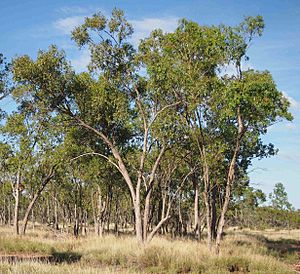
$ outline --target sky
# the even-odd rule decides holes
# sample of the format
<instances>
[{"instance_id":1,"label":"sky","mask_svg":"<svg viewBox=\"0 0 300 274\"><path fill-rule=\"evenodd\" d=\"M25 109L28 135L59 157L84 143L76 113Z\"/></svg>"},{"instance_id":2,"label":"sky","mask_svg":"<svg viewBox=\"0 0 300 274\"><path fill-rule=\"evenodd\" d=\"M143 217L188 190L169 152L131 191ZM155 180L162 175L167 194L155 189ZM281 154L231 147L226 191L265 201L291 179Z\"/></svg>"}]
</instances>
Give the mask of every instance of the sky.
<instances>
[{"instance_id":1,"label":"sky","mask_svg":"<svg viewBox=\"0 0 300 274\"><path fill-rule=\"evenodd\" d=\"M281 90L290 101L291 105L290 110L294 117L293 122L282 121L271 127L263 140L268 143L272 143L280 150L276 156L258 161L255 160L249 170L250 182L253 187L262 189L267 194L271 192L277 182L282 182L287 190L289 199L295 208L300 209L300 60L300 0L253 0L249 1L225 0L213 1L209 0L161 1L140 1L136 0L118 1L87 0L83 1L69 0L65 1L51 0L0 0L0 50L8 59L25 54L35 57L39 49L47 49L50 44L56 44L60 48L65 50L69 59L76 70L80 71L84 70L89 61L89 53L85 50L79 51L70 38L70 31L86 17L99 11L108 16L114 7L123 9L127 18L134 26L135 32L131 40L134 45L138 44L139 39L146 37L154 28L160 28L167 32L174 30L180 18L184 18L195 21L202 25L220 24L235 25L242 21L245 15L262 15L265 21L265 30L263 36L253 42L248 52L249 60L247 66L259 70L269 70L272 74L279 90ZM14 104L8 97L0 106L8 110L13 109Z\"/></svg>"}]
</instances>

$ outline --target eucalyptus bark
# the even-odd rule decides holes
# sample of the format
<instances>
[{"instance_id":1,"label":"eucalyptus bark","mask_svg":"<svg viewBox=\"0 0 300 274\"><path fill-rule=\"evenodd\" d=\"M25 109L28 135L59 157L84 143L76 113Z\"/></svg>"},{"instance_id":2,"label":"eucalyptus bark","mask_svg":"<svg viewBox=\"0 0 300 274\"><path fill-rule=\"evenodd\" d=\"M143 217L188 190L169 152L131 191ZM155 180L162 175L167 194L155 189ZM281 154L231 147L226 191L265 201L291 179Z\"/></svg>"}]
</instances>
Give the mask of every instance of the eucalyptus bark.
<instances>
[{"instance_id":1,"label":"eucalyptus bark","mask_svg":"<svg viewBox=\"0 0 300 274\"><path fill-rule=\"evenodd\" d=\"M154 118L149 122L146 117L143 107L139 99L139 94L137 88L134 89L137 94L136 102L141 114L143 121L144 132L142 153L140 157L140 164L137 175L137 182L135 188L126 166L120 153L117 148L104 133L94 128L72 113L70 109L66 110L66 114L70 115L79 125L86 129L95 133L110 149L115 161L113 161L105 155L98 153L88 153L91 154L98 155L106 159L110 163L116 167L123 177L130 191L135 217L135 231L138 242L144 242L148 237L143 233L147 233L148 222L149 220L148 215L149 213L147 208L144 208L144 214L147 213L143 220L141 205L141 186L143 179L143 174L145 167L145 162L148 151L148 141L150 128L160 113L162 113L166 109L178 105L179 102L165 106L155 113ZM148 182L146 198L153 187L154 179L155 174L162 157L165 151L165 147L163 145L151 170L150 178L149 178ZM157 231L155 229L154 235ZM149 195L149 201L151 195Z\"/></svg>"},{"instance_id":2,"label":"eucalyptus bark","mask_svg":"<svg viewBox=\"0 0 300 274\"><path fill-rule=\"evenodd\" d=\"M194 229L196 238L199 240L201 239L201 225L200 221L199 198L199 186L195 176L193 178L194 196Z\"/></svg>"},{"instance_id":3,"label":"eucalyptus bark","mask_svg":"<svg viewBox=\"0 0 300 274\"><path fill-rule=\"evenodd\" d=\"M16 182L14 186L14 195L13 195L15 199L14 216L14 230L16 235L20 234L19 233L19 209L20 195L21 175L20 168L17 173L17 177Z\"/></svg>"},{"instance_id":4,"label":"eucalyptus bark","mask_svg":"<svg viewBox=\"0 0 300 274\"><path fill-rule=\"evenodd\" d=\"M240 150L241 142L243 136L245 132L245 128L243 122L242 117L240 113L240 107L238 107L237 112L238 132L235 147L232 158L230 162L230 163L227 176L226 188L224 201L222 209L218 226L216 241L216 247L215 251L218 255L220 251L220 245L223 232L225 224L225 217L228 210L229 205L233 186L235 178L235 173L237 158Z\"/></svg>"}]
</instances>

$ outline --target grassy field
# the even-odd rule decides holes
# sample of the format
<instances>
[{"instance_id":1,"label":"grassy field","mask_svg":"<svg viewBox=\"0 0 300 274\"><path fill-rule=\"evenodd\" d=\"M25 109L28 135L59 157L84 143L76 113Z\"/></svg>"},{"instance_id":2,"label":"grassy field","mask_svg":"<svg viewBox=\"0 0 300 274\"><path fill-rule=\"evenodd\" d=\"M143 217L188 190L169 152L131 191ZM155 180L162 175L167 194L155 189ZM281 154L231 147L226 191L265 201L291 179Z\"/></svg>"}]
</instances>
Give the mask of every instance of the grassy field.
<instances>
[{"instance_id":1,"label":"grassy field","mask_svg":"<svg viewBox=\"0 0 300 274\"><path fill-rule=\"evenodd\" d=\"M191 240L173 239L155 237L150 244L140 247L133 237L127 236L116 237L112 236L106 236L102 238L90 236L77 239L65 234L55 233L51 231L37 230L30 232L26 236L12 237L12 230L8 228L0 228L0 253L2 257L9 254L39 256L51 255L54 259L48 263L35 260L26 260L19 262L10 262L3 260L0 264L0 273L80 273L210 273L260 273L264 274L285 273L296 273L297 265L300 261L300 231L266 231L232 230L228 231L224 240L220 256L215 256L209 252L204 242L199 243Z\"/></svg>"}]
</instances>

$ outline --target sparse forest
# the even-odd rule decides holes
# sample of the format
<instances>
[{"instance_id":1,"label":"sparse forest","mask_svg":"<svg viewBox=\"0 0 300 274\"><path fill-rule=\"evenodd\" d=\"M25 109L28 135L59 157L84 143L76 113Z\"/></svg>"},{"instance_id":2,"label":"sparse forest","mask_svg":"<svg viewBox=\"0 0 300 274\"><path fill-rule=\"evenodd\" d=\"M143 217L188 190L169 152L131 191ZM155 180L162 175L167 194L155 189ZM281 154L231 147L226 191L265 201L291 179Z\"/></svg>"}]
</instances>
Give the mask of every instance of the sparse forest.
<instances>
[{"instance_id":1,"label":"sparse forest","mask_svg":"<svg viewBox=\"0 0 300 274\"><path fill-rule=\"evenodd\" d=\"M270 72L243 68L248 59L248 48L263 34L264 22L262 16L246 17L238 26L218 25L203 25L184 19L180 20L175 31L166 33L156 28L135 47L130 40L134 30L121 9L114 9L109 17L97 12L72 31L71 38L79 49L90 51L90 64L84 72L75 71L64 51L53 45L39 51L35 57L24 55L8 60L0 56L0 100L13 99L17 107L14 111L1 110L0 145L0 223L3 234L0 238L0 251L8 253L1 245L7 232L12 230L19 242L31 243L27 235L42 230L57 235L73 236L74 246L83 246L82 242L92 236L108 250L109 242L130 241L124 236L133 238L136 249L148 248L159 241L179 239L177 250L181 250L180 241L191 241L191 245L207 247L206 256L217 258L228 249L229 243L225 236L233 230L300 229L300 213L290 205L283 183L277 183L272 193L266 194L250 185L248 172L254 159L261 159L275 155L279 149L271 143L263 143L263 137L271 125L284 120L292 121L288 99L278 90ZM166 269L176 267L169 273L224 273L202 269L191 260L190 268L167 265ZM159 253L150 248L147 252L149 258L137 259L139 270L148 267L147 263ZM225 264L226 271L244 273L249 272L245 262L236 271L229 257ZM132 259L124 258L117 261L101 259L104 265L123 265L123 261ZM263 273L271 273L280 266L272 266ZM128 242L127 248L135 255L133 246ZM150 273L165 273L161 267ZM170 243L165 242L167 250L171 251ZM95 259L84 259L89 263L95 263ZM36 251L43 251L36 242Z\"/></svg>"}]
</instances>

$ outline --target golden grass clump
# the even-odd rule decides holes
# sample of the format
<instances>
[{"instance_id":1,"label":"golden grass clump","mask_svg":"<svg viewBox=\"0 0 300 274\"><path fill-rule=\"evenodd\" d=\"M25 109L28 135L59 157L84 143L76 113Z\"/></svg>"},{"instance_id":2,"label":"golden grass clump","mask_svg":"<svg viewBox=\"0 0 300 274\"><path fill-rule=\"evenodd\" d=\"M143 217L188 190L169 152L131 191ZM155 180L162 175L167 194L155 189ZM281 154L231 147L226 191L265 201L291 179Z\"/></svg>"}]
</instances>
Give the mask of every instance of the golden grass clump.
<instances>
[{"instance_id":1,"label":"golden grass clump","mask_svg":"<svg viewBox=\"0 0 300 274\"><path fill-rule=\"evenodd\" d=\"M101 238L93 236L83 237L76 239L70 236L51 234L43 232L16 237L8 233L1 233L0 242L0 253L34 253L51 254L54 258L53 262L24 261L13 264L4 261L0 266L0 273L123 273L205 273L209 274L226 273L244 273L281 274L295 273L292 268L292 262L289 257L292 253L294 261L300 259L297 249L285 254L275 249L281 244L282 239L273 235L272 239L262 234L245 231L230 232L225 238L222 244L221 254L217 256L208 250L206 243L185 239L169 239L157 236L151 243L142 245L137 242L134 237L126 236L117 237L110 235ZM287 241L292 241L294 248L296 241L292 237Z\"/></svg>"}]
</instances>

